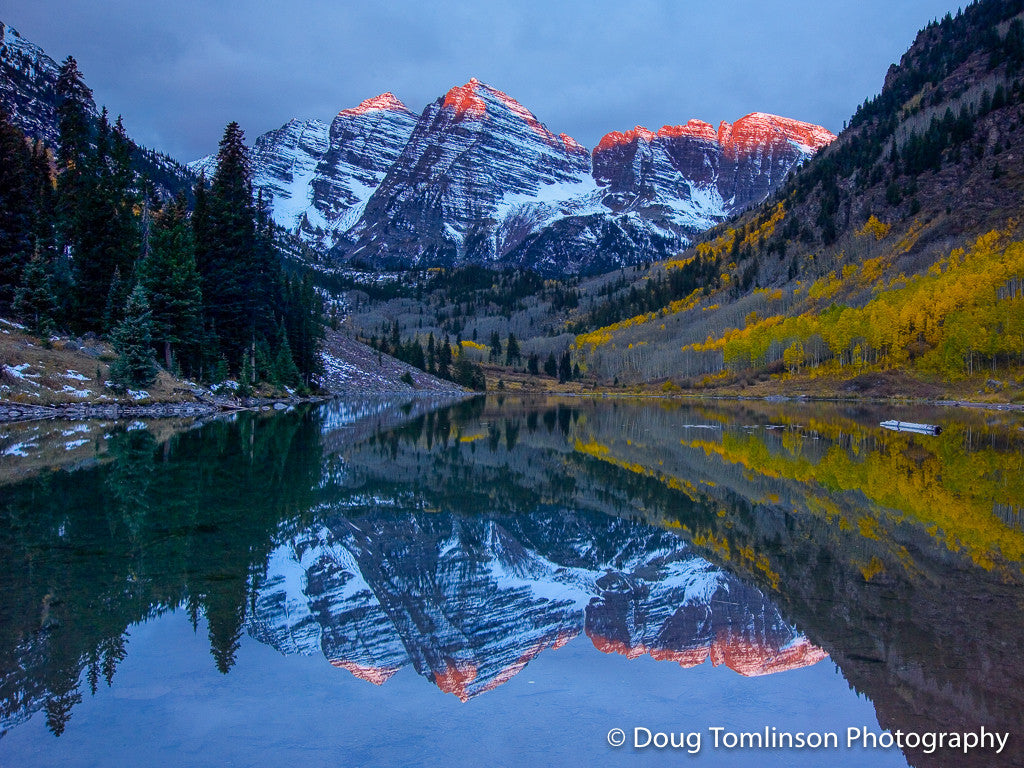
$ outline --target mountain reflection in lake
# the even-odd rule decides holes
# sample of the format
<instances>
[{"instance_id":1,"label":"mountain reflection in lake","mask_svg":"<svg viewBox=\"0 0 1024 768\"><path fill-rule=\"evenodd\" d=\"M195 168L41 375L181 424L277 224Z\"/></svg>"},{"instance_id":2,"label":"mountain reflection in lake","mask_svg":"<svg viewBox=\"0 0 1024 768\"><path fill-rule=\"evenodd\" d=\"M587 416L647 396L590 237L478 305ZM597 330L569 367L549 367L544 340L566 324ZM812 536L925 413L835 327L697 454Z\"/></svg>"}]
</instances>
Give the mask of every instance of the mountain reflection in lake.
<instances>
[{"instance_id":1,"label":"mountain reflection in lake","mask_svg":"<svg viewBox=\"0 0 1024 768\"><path fill-rule=\"evenodd\" d=\"M242 414L189 429L167 423L8 426L0 436L0 687L0 764L119 764L110 747L173 713L216 722L228 710L257 723L269 699L288 703L271 724L245 739L240 731L213 733L202 745L160 741L145 762L238 763L275 764L306 753L300 734L323 718L317 753L329 765L349 754L357 764L525 764L628 761L636 751L604 742L609 727L705 731L705 764L947 765L951 754L918 750L712 751L706 728L838 731L850 726L919 732L986 729L1012 733L1005 751L953 755L957 765L1020 765L1024 735L1024 676L1016 654L1024 594L1024 431L1012 415L761 403L707 404L577 399L527 401L493 398L457 403L361 401L281 414ZM943 425L940 436L887 433L877 423L891 416ZM205 665L177 628L183 615L203 640ZM678 763L678 750L651 750L639 759ZM511 724L533 729L535 740L517 739ZM133 667L133 654L167 661ZM140 697L161 707L127 706Z\"/></svg>"}]
</instances>

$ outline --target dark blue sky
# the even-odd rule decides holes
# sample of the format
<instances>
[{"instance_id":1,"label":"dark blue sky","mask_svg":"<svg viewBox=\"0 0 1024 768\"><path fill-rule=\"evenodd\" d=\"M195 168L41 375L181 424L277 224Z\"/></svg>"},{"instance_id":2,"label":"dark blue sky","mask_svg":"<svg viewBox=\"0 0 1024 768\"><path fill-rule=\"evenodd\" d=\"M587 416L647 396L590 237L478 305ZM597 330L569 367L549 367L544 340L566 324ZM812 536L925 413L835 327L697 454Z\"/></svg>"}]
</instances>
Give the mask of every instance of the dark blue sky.
<instances>
[{"instance_id":1,"label":"dark blue sky","mask_svg":"<svg viewBox=\"0 0 1024 768\"><path fill-rule=\"evenodd\" d=\"M958 6L950 0L884 0L771 2L767 0L689 0L465 2L294 0L177 0L152 4L134 0L13 0L0 11L0 17L59 61L74 54L99 103L122 115L133 138L186 161L213 151L227 122L239 120L250 140L293 117L331 119L336 112L389 89L415 111L474 76L515 96L554 132L565 132L592 148L604 133L641 124L653 128L699 118L715 124L759 110L822 124L837 133L861 101L879 91L888 65L898 60L921 26Z\"/></svg>"}]
</instances>

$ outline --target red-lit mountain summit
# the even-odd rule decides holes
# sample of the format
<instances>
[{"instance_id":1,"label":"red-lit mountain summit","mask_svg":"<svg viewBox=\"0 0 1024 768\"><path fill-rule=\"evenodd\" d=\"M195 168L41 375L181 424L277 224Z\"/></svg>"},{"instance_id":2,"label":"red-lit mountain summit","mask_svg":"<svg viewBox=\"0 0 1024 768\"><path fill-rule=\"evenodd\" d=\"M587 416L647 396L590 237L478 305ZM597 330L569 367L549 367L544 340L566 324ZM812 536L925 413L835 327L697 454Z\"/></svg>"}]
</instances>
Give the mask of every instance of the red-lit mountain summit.
<instances>
[{"instance_id":1,"label":"red-lit mountain summit","mask_svg":"<svg viewBox=\"0 0 1024 768\"><path fill-rule=\"evenodd\" d=\"M330 127L318 121L294 121L257 139L254 150L256 180L278 223L330 252L334 259L388 267L419 267L467 264L530 268L545 274L593 273L670 255L686 246L693 236L767 197L791 171L836 137L828 130L813 124L757 112L718 127L699 120L652 131L642 127L606 134L592 152L568 135L551 130L525 106L506 93L474 78L449 90L416 116L390 91L339 112Z\"/></svg>"}]
</instances>

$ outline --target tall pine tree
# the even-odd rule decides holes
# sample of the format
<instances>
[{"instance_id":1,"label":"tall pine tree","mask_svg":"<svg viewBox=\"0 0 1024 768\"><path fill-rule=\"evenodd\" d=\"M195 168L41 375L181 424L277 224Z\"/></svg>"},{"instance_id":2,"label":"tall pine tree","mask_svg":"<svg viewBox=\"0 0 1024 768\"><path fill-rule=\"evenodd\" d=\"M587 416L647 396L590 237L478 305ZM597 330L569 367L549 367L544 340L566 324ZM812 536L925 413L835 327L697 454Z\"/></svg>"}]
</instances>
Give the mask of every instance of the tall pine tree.
<instances>
[{"instance_id":1,"label":"tall pine tree","mask_svg":"<svg viewBox=\"0 0 1024 768\"><path fill-rule=\"evenodd\" d=\"M254 204L249 155L241 128L234 122L227 126L218 151L217 168L208 190L201 181L196 190L196 205L192 220L196 259L201 277L205 316L208 322L208 357L225 357L232 372L251 379L288 366L278 363L282 346L286 346L306 385L310 385L319 365L319 345L324 332L323 306L309 280L285 279L281 273L280 258L274 247L274 225L263 208L262 197ZM283 320L286 336L283 342L279 331Z\"/></svg>"},{"instance_id":2,"label":"tall pine tree","mask_svg":"<svg viewBox=\"0 0 1024 768\"><path fill-rule=\"evenodd\" d=\"M152 350L152 332L150 311L144 289L139 284L132 292L128 300L123 318L112 334L113 345L118 354L117 359L111 364L110 377L113 384L122 387L134 387L147 386L153 382L158 371Z\"/></svg>"},{"instance_id":3,"label":"tall pine tree","mask_svg":"<svg viewBox=\"0 0 1024 768\"><path fill-rule=\"evenodd\" d=\"M219 341L220 350L227 358L232 371L239 372L255 353L255 318L257 307L263 306L257 299L264 293L258 285L256 212L253 202L249 153L244 143L244 135L237 123L233 122L227 126L219 147L217 166L210 189L202 195L204 208L198 221L195 233L206 315Z\"/></svg>"},{"instance_id":4,"label":"tall pine tree","mask_svg":"<svg viewBox=\"0 0 1024 768\"><path fill-rule=\"evenodd\" d=\"M5 111L0 108L0 312L9 310L22 279L22 273L33 252L35 205L33 185L33 156L23 133L8 121Z\"/></svg>"},{"instance_id":5,"label":"tall pine tree","mask_svg":"<svg viewBox=\"0 0 1024 768\"><path fill-rule=\"evenodd\" d=\"M59 142L56 156L57 186L55 208L56 230L56 244L59 251L72 260L73 271L77 273L81 256L88 247L88 228L85 210L95 186L90 116L93 108L92 92L85 84L74 57L69 56L61 66L56 87ZM100 287L99 293L93 295L85 317L77 324L82 328L98 329L107 295L109 284Z\"/></svg>"},{"instance_id":6,"label":"tall pine tree","mask_svg":"<svg viewBox=\"0 0 1024 768\"><path fill-rule=\"evenodd\" d=\"M196 266L192 234L188 221L187 202L182 193L176 200L166 206L154 216L150 231L148 253L140 264L139 280L146 292L151 312L153 341L166 369L173 370L176 362L183 373L191 374L198 370L203 339L202 314L202 298L198 271Z\"/></svg>"}]
</instances>

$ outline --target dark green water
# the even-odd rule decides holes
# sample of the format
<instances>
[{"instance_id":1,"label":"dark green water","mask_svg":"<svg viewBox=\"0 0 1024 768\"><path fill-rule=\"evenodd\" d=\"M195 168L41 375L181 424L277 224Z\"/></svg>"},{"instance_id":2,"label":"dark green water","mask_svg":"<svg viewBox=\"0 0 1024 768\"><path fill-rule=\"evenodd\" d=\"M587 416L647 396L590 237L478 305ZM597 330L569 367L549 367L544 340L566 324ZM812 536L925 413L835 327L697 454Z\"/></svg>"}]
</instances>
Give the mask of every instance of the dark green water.
<instances>
[{"instance_id":1,"label":"dark green water","mask_svg":"<svg viewBox=\"0 0 1024 768\"><path fill-rule=\"evenodd\" d=\"M249 413L207 423L49 423L0 429L0 766L97 765L755 765L1020 765L1024 760L1024 667L1019 661L1024 613L1024 426L1014 414L929 409L901 410L797 404L492 398L456 403L361 401L283 413ZM958 734L960 745L890 747L848 743L849 731ZM837 734L835 747L728 746L728 732L763 733ZM939 424L939 436L897 434L878 427L888 417ZM687 742L685 747L634 746L639 727ZM962 748L962 734L1008 733L1004 747ZM612 728L624 729L625 746L608 745Z\"/></svg>"}]
</instances>

